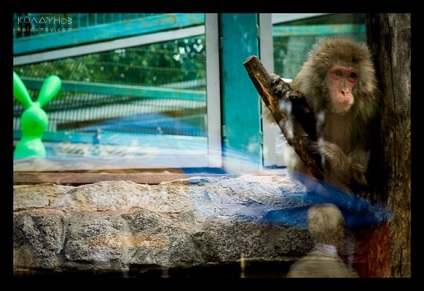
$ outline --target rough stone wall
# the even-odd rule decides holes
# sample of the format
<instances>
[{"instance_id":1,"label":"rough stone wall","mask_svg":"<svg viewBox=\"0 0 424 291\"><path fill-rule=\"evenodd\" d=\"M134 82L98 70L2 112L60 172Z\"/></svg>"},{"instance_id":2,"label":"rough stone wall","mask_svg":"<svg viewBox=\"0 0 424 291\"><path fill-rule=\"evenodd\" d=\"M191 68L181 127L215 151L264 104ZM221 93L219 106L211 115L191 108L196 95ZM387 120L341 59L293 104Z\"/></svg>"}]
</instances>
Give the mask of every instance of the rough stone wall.
<instances>
[{"instance_id":1,"label":"rough stone wall","mask_svg":"<svg viewBox=\"0 0 424 291\"><path fill-rule=\"evenodd\" d=\"M246 260L259 261L291 261L303 255L312 248L312 242L301 218L291 214L290 209L307 207L300 197L306 193L303 186L284 175L245 175L237 177L194 177L155 185L139 184L129 181L106 181L78 186L68 186L52 184L26 185L14 185L13 218L14 273L40 271L58 272L77 271L113 271L124 272L135 269L192 267L224 263L239 262L242 255Z\"/></svg>"}]
</instances>

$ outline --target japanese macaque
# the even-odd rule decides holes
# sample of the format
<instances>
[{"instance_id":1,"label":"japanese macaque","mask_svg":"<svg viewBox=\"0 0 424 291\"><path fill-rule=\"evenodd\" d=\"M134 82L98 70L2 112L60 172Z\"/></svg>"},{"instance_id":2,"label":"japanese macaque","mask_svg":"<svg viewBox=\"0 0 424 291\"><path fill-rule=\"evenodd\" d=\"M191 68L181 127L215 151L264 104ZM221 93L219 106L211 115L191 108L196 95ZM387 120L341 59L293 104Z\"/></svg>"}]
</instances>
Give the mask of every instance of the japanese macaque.
<instances>
[{"instance_id":1,"label":"japanese macaque","mask_svg":"<svg viewBox=\"0 0 424 291\"><path fill-rule=\"evenodd\" d=\"M292 116L301 124L313 142L310 150L321 156L324 176L324 182L349 192L361 191L369 186L368 178L370 155L373 143L372 139L376 137L374 123L378 120L379 92L373 64L370 52L366 45L347 39L334 38L321 40L311 51L308 59L302 66L296 77L289 83L284 82L278 75L273 73L271 85L274 91L282 101L289 101L291 106L280 106L281 111L286 110L287 115ZM289 151L287 165L291 172L299 172L311 176L310 172L292 148L288 146ZM264 118L269 121L276 122L267 109Z\"/></svg>"}]
</instances>

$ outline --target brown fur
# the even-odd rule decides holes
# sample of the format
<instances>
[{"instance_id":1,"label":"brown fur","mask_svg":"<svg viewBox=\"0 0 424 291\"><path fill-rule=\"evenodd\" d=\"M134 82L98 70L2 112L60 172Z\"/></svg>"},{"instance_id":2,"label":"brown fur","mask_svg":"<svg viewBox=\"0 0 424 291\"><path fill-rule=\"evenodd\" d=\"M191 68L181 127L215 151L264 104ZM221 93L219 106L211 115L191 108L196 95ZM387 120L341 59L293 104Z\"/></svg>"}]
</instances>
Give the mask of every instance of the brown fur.
<instances>
[{"instance_id":1,"label":"brown fur","mask_svg":"<svg viewBox=\"0 0 424 291\"><path fill-rule=\"evenodd\" d=\"M365 174L368 168L369 152L372 137L368 129L372 120L377 114L379 98L379 91L370 52L367 46L347 39L329 38L319 42L309 54L309 58L302 66L299 72L290 84L291 89L302 92L305 96L307 103L315 113L324 112L325 120L322 135L324 141L323 145L318 145L320 153L325 156L325 165L324 180L345 190L351 190L352 181L360 185L366 185ZM348 112L342 114L335 112L330 105L328 71L334 64L356 68L360 72L359 77L355 83L352 91L354 102ZM289 152L288 168L310 175L309 171L301 161L294 151Z\"/></svg>"}]
</instances>

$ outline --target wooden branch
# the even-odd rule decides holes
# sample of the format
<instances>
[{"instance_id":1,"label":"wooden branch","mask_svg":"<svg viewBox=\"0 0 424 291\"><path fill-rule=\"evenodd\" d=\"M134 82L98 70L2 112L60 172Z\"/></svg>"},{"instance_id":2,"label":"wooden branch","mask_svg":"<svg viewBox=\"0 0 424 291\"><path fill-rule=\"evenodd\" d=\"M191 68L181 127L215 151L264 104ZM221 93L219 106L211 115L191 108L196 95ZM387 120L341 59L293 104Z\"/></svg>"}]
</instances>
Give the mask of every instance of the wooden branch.
<instances>
[{"instance_id":1,"label":"wooden branch","mask_svg":"<svg viewBox=\"0 0 424 291\"><path fill-rule=\"evenodd\" d=\"M271 76L265 68L260 60L255 56L249 56L244 63L243 63L252 81L265 104L269 109L272 114L290 146L292 146L295 151L314 176L319 180L323 180L323 172L321 167L317 162L317 160L308 148L311 143L311 139L300 124L294 118L290 118L285 112L280 109L278 97L272 93L271 82ZM291 124L287 124L289 120Z\"/></svg>"}]
</instances>

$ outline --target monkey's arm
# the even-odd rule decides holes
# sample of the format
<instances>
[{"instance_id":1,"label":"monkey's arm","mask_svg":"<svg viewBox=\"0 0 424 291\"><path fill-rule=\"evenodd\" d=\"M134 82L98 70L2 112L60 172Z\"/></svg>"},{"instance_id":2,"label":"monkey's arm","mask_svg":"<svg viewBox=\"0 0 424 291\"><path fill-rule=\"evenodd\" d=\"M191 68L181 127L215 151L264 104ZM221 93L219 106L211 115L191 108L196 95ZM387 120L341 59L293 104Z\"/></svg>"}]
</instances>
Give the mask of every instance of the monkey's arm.
<instances>
[{"instance_id":1,"label":"monkey's arm","mask_svg":"<svg viewBox=\"0 0 424 291\"><path fill-rule=\"evenodd\" d=\"M293 120L293 119L297 120L295 122L299 123L312 141L317 141L317 122L314 111L308 106L305 96L301 93L292 89L289 83L285 82L279 75L275 74L271 74L271 86L273 94L277 97L280 103L280 109L285 111L286 115Z\"/></svg>"},{"instance_id":2,"label":"monkey's arm","mask_svg":"<svg viewBox=\"0 0 424 291\"><path fill-rule=\"evenodd\" d=\"M311 145L312 151L323 154L326 162L331 169L332 173L329 177L335 176L343 188L347 186L348 189L360 190L366 188L368 184L365 177L366 175L369 158L369 152L359 148L353 151L347 156L337 144L325 141L320 143L315 143Z\"/></svg>"}]
</instances>

